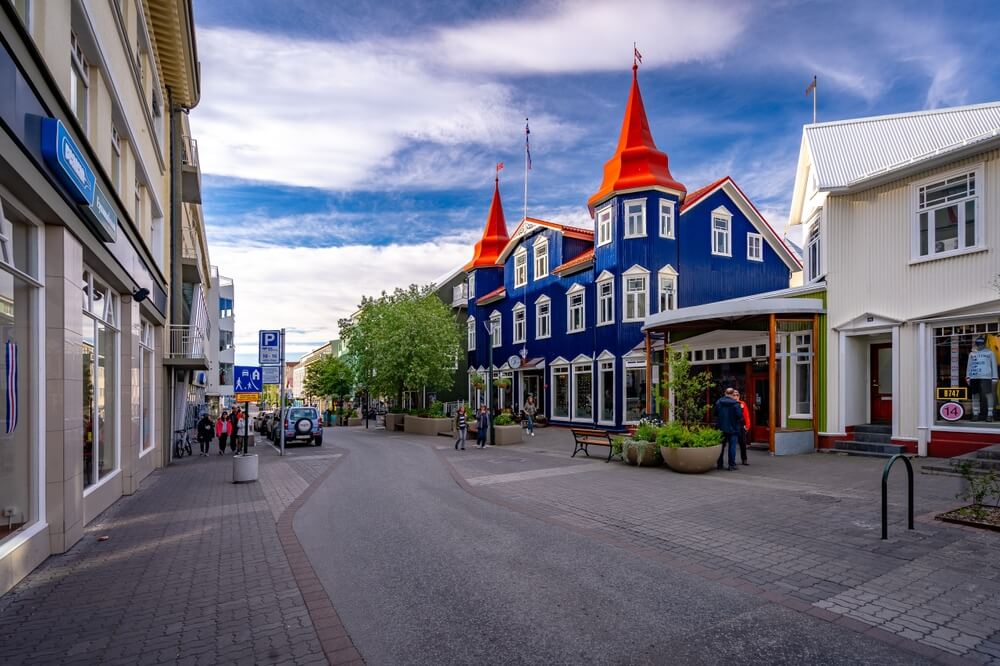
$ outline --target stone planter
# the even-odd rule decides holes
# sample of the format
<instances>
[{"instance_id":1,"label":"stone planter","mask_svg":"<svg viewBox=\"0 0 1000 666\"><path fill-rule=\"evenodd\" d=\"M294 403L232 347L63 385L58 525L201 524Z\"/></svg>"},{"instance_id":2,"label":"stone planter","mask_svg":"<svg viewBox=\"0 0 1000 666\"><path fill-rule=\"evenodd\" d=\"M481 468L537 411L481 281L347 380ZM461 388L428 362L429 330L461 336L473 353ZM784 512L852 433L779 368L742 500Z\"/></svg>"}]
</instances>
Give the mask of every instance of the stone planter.
<instances>
[{"instance_id":1,"label":"stone planter","mask_svg":"<svg viewBox=\"0 0 1000 666\"><path fill-rule=\"evenodd\" d=\"M399 413L389 413L385 415L385 426L386 430L390 431L403 430L404 418L406 415Z\"/></svg>"},{"instance_id":2,"label":"stone planter","mask_svg":"<svg viewBox=\"0 0 1000 666\"><path fill-rule=\"evenodd\" d=\"M494 426L495 436L495 445L506 445L519 443L523 441L523 430L520 425L500 425Z\"/></svg>"},{"instance_id":3,"label":"stone planter","mask_svg":"<svg viewBox=\"0 0 1000 666\"><path fill-rule=\"evenodd\" d=\"M722 448L722 443L711 447L683 448L660 447L660 451L664 461L672 470L683 473L703 473L715 468Z\"/></svg>"},{"instance_id":4,"label":"stone planter","mask_svg":"<svg viewBox=\"0 0 1000 666\"><path fill-rule=\"evenodd\" d=\"M661 461L655 444L649 443L645 447L641 447L633 440L627 440L623 442L622 451L622 461L628 464L639 466L652 466L661 465Z\"/></svg>"},{"instance_id":5,"label":"stone planter","mask_svg":"<svg viewBox=\"0 0 1000 666\"><path fill-rule=\"evenodd\" d=\"M347 425L352 427L355 426L360 426L364 424L364 419L359 417L352 417L347 420Z\"/></svg>"},{"instance_id":6,"label":"stone planter","mask_svg":"<svg viewBox=\"0 0 1000 666\"><path fill-rule=\"evenodd\" d=\"M450 432L452 421L448 418L440 418L422 417L410 415L406 415L404 423L404 431L409 434L426 435L434 436L443 432Z\"/></svg>"},{"instance_id":7,"label":"stone planter","mask_svg":"<svg viewBox=\"0 0 1000 666\"><path fill-rule=\"evenodd\" d=\"M233 483L238 483L253 482L258 480L259 459L257 454L248 454L246 455L233 455L233 461L234 465L233 470Z\"/></svg>"}]
</instances>

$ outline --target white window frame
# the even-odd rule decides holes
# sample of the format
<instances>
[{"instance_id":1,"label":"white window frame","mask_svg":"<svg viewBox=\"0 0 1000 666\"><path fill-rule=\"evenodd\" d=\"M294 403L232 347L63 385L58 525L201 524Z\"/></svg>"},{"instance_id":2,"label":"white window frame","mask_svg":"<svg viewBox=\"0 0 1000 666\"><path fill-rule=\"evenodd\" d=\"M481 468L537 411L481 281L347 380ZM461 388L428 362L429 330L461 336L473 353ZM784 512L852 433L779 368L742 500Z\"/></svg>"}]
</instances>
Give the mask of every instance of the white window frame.
<instances>
[{"instance_id":1,"label":"white window frame","mask_svg":"<svg viewBox=\"0 0 1000 666\"><path fill-rule=\"evenodd\" d=\"M470 300L475 298L475 274L471 271L468 276L468 296Z\"/></svg>"},{"instance_id":2,"label":"white window frame","mask_svg":"<svg viewBox=\"0 0 1000 666\"><path fill-rule=\"evenodd\" d=\"M646 199L633 199L623 202L624 217L625 221L624 230L624 237L625 239L646 237ZM638 213L629 212L632 205L641 207ZM632 224L634 219L638 219L637 226Z\"/></svg>"},{"instance_id":3,"label":"white window frame","mask_svg":"<svg viewBox=\"0 0 1000 666\"><path fill-rule=\"evenodd\" d=\"M659 207L660 211L659 222L659 236L662 238L671 239L675 239L675 202L668 199L660 199Z\"/></svg>"},{"instance_id":4,"label":"white window frame","mask_svg":"<svg viewBox=\"0 0 1000 666\"><path fill-rule=\"evenodd\" d=\"M812 336L810 332L789 334L789 348L793 353L789 364L790 368L789 375L789 411L787 419L811 419L815 401L815 396L813 395ZM805 366L807 375L807 387L809 394L809 409L805 412L799 412L797 399L798 385L797 375L799 366Z\"/></svg>"},{"instance_id":5,"label":"white window frame","mask_svg":"<svg viewBox=\"0 0 1000 666\"><path fill-rule=\"evenodd\" d=\"M732 257L732 214L724 207L719 207L712 211L711 216L711 254L717 256ZM717 249L719 246L718 239L724 239L725 248L722 250ZM716 228L716 222L722 222L725 228Z\"/></svg>"},{"instance_id":6,"label":"white window frame","mask_svg":"<svg viewBox=\"0 0 1000 666\"><path fill-rule=\"evenodd\" d=\"M534 270L533 279L536 281L549 275L548 249L548 242L546 238L540 237L533 245Z\"/></svg>"},{"instance_id":7,"label":"white window frame","mask_svg":"<svg viewBox=\"0 0 1000 666\"><path fill-rule=\"evenodd\" d=\"M469 316L467 320L467 351L476 351L476 320L474 316Z\"/></svg>"},{"instance_id":8,"label":"white window frame","mask_svg":"<svg viewBox=\"0 0 1000 666\"><path fill-rule=\"evenodd\" d=\"M669 263L658 272L658 285L657 294L658 312L662 312L677 309L678 305L678 274ZM667 292L664 286L669 282L672 286L673 303L665 303L664 297Z\"/></svg>"},{"instance_id":9,"label":"white window frame","mask_svg":"<svg viewBox=\"0 0 1000 666\"><path fill-rule=\"evenodd\" d=\"M597 326L603 326L615 323L615 294L614 275L605 270L598 278L596 282L597 318ZM606 287L609 290L607 294L602 293ZM606 308L605 301L609 302Z\"/></svg>"},{"instance_id":10,"label":"white window frame","mask_svg":"<svg viewBox=\"0 0 1000 666\"><path fill-rule=\"evenodd\" d=\"M573 412L573 387L572 383L573 379L571 365L565 359L559 358L551 363L550 396L550 406L552 419L570 420ZM567 411L565 415L556 413L556 409L557 403L556 399L557 381L557 375L562 375L566 377L567 385Z\"/></svg>"},{"instance_id":11,"label":"white window frame","mask_svg":"<svg viewBox=\"0 0 1000 666\"><path fill-rule=\"evenodd\" d=\"M527 251L523 246L514 253L514 286L517 288L526 286L528 281Z\"/></svg>"},{"instance_id":12,"label":"white window frame","mask_svg":"<svg viewBox=\"0 0 1000 666\"><path fill-rule=\"evenodd\" d=\"M616 364L615 357L607 351L598 356L597 365L597 379L596 383L597 395L597 412L596 410L597 423L604 425L614 425L617 405L612 403L611 408L612 417L611 420L601 419L604 409L604 371L610 367L612 388L611 392L613 396L617 395L615 390L616 374Z\"/></svg>"},{"instance_id":13,"label":"white window frame","mask_svg":"<svg viewBox=\"0 0 1000 666\"><path fill-rule=\"evenodd\" d=\"M75 32L71 32L71 58L70 81L70 105L85 133L89 135L89 65ZM82 83L83 97L81 101L78 85Z\"/></svg>"},{"instance_id":14,"label":"white window frame","mask_svg":"<svg viewBox=\"0 0 1000 666\"><path fill-rule=\"evenodd\" d=\"M582 284L576 283L566 292L567 316L567 334L579 333L586 329L586 311L585 288ZM573 328L573 311L578 307L573 305L573 301L579 296L579 305L581 325L577 328Z\"/></svg>"},{"instance_id":15,"label":"white window frame","mask_svg":"<svg viewBox=\"0 0 1000 666\"><path fill-rule=\"evenodd\" d=\"M82 315L89 323L94 324L95 347L92 370L95 394L91 418L92 426L92 461L93 481L90 485L83 488L83 497L88 496L120 474L122 469L121 461L122 441L120 424L121 418L121 404L120 395L122 366L120 354L121 336L119 309L120 297L108 284L99 277L95 278L94 271L85 266L83 275L87 290L85 306L82 311ZM100 354L100 342L97 336L96 323L102 324L112 332L113 348L109 353L115 363L112 392L114 415L110 425L106 423L102 426L97 414L98 404L96 397L97 383L97 360ZM100 474L98 446L102 428L109 428L113 441L115 458L114 467L101 478ZM103 314L95 314L92 307L95 282L105 289L106 302L103 307Z\"/></svg>"},{"instance_id":16,"label":"white window frame","mask_svg":"<svg viewBox=\"0 0 1000 666\"><path fill-rule=\"evenodd\" d=\"M621 390L622 424L634 424L639 422L639 419L628 419L628 375L631 370L639 371L646 376L645 358L643 354L631 353L622 356L622 386ZM640 415L645 411L645 395L640 395ZM645 377L647 385L650 379L649 375Z\"/></svg>"},{"instance_id":17,"label":"white window frame","mask_svg":"<svg viewBox=\"0 0 1000 666\"><path fill-rule=\"evenodd\" d=\"M609 244L612 242L614 235L614 229L613 208L610 204L597 211L597 247Z\"/></svg>"},{"instance_id":18,"label":"white window frame","mask_svg":"<svg viewBox=\"0 0 1000 666\"><path fill-rule=\"evenodd\" d=\"M983 196L985 188L984 167L980 164L939 174L912 184L911 263L923 262L985 250ZM973 178L972 193L963 197L923 206L920 201L921 191L931 185L958 178L964 176ZM959 215L957 220L958 228L957 247L950 250L934 251L935 242L933 218L935 211L956 206ZM973 230L976 237L972 246L965 246L965 203L970 201L974 202L975 218ZM920 255L920 216L924 213L928 214L928 254Z\"/></svg>"},{"instance_id":19,"label":"white window frame","mask_svg":"<svg viewBox=\"0 0 1000 666\"><path fill-rule=\"evenodd\" d=\"M637 265L622 273L623 309L621 319L623 323L634 322L643 322L649 313L649 300L650 294L649 271ZM644 287L641 292L630 290L630 280L643 279ZM630 318L628 314L629 304L634 301L636 305L634 314ZM640 316L637 308L641 302L643 310ZM637 293L642 295L641 301L636 297Z\"/></svg>"},{"instance_id":20,"label":"white window frame","mask_svg":"<svg viewBox=\"0 0 1000 666\"><path fill-rule=\"evenodd\" d=\"M527 327L526 318L526 306L522 303L517 303L512 310L513 330L513 343L526 343L526 338Z\"/></svg>"},{"instance_id":21,"label":"white window frame","mask_svg":"<svg viewBox=\"0 0 1000 666\"><path fill-rule=\"evenodd\" d=\"M806 248L806 260L807 282L814 282L818 280L823 276L822 263L822 234L818 219L808 232Z\"/></svg>"},{"instance_id":22,"label":"white window frame","mask_svg":"<svg viewBox=\"0 0 1000 666\"><path fill-rule=\"evenodd\" d=\"M492 347L495 348L502 346L502 314L498 311L494 311L490 316L489 320L490 324L490 330Z\"/></svg>"},{"instance_id":23,"label":"white window frame","mask_svg":"<svg viewBox=\"0 0 1000 666\"><path fill-rule=\"evenodd\" d=\"M589 358L584 361L575 361L571 364L570 381L570 420L575 422L592 423L594 419L594 408L595 404L594 397L594 374L593 361ZM577 413L577 400L578 396L577 383L577 377L584 374L590 374L590 409L591 413L588 415L581 415Z\"/></svg>"},{"instance_id":24,"label":"white window frame","mask_svg":"<svg viewBox=\"0 0 1000 666\"><path fill-rule=\"evenodd\" d=\"M140 436L139 445L140 457L156 448L156 386L155 382L156 374L155 367L156 353L154 328L152 324L143 320L140 324L139 352L139 371L140 416L139 421ZM148 405L150 411L149 422L149 432L147 433L142 417L142 408ZM145 386L146 373L149 373L150 395L146 395ZM149 352L153 362L151 367L146 367L145 352ZM148 440L150 446L144 446Z\"/></svg>"},{"instance_id":25,"label":"white window frame","mask_svg":"<svg viewBox=\"0 0 1000 666\"><path fill-rule=\"evenodd\" d=\"M535 300L535 317L536 321L535 332L535 339L537 340L550 338L552 333L552 325L551 316L552 312L551 305L551 299L545 295ZM542 310L542 305L546 308L543 314ZM545 334L539 333L544 329Z\"/></svg>"},{"instance_id":26,"label":"white window frame","mask_svg":"<svg viewBox=\"0 0 1000 666\"><path fill-rule=\"evenodd\" d=\"M111 142L112 147L111 172L112 184L116 192L120 193L121 189L122 159L121 140L118 130L113 124L111 130L112 135Z\"/></svg>"},{"instance_id":27,"label":"white window frame","mask_svg":"<svg viewBox=\"0 0 1000 666\"><path fill-rule=\"evenodd\" d=\"M758 233L748 232L747 235L747 261L763 262L763 250L764 244L763 235Z\"/></svg>"}]
</instances>

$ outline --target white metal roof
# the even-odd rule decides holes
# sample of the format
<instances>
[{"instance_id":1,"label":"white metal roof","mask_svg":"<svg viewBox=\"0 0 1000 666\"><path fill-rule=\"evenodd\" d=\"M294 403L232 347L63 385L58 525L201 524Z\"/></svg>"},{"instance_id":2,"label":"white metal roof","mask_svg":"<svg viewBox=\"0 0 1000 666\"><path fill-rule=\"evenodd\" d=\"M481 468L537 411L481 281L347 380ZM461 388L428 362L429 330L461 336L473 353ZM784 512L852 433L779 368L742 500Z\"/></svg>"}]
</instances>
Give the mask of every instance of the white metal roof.
<instances>
[{"instance_id":1,"label":"white metal roof","mask_svg":"<svg viewBox=\"0 0 1000 666\"><path fill-rule=\"evenodd\" d=\"M804 138L808 145L820 190L843 189L895 171L926 162L1000 137L1000 101L984 104L815 124L804 126Z\"/></svg>"},{"instance_id":2,"label":"white metal roof","mask_svg":"<svg viewBox=\"0 0 1000 666\"><path fill-rule=\"evenodd\" d=\"M647 316L644 322L643 330L669 325L711 319L726 319L733 320L745 317L772 313L789 314L811 314L824 312L823 302L821 298L806 298L801 296L822 292L825 288L825 282L750 295L743 297L661 312Z\"/></svg>"}]
</instances>

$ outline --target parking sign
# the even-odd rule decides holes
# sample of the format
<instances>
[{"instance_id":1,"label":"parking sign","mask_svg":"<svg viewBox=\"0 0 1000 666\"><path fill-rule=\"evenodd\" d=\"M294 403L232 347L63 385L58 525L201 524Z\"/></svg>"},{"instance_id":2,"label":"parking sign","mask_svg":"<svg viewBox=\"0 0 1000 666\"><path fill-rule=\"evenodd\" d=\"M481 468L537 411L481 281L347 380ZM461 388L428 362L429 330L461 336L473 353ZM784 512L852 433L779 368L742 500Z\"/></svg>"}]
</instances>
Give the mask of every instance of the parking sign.
<instances>
[{"instance_id":1,"label":"parking sign","mask_svg":"<svg viewBox=\"0 0 1000 666\"><path fill-rule=\"evenodd\" d=\"M279 365L281 353L280 346L280 330L261 330L259 333L259 363L262 365Z\"/></svg>"}]
</instances>

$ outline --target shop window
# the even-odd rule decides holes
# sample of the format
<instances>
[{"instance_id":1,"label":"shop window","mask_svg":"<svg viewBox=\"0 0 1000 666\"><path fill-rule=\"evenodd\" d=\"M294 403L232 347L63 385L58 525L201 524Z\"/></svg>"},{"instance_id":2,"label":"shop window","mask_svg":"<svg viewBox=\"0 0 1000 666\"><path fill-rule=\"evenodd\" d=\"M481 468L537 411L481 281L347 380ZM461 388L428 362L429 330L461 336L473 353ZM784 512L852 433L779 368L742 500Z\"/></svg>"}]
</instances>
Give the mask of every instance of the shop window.
<instances>
[{"instance_id":1,"label":"shop window","mask_svg":"<svg viewBox=\"0 0 1000 666\"><path fill-rule=\"evenodd\" d=\"M0 520L0 544L37 518L38 501L40 486L36 468L42 443L35 422L37 406L36 394L37 370L41 351L40 334L36 327L35 316L41 294L37 280L37 229L7 201L0 201L0 334L0 344L4 345L0 358L0 483L0 507L12 511Z\"/></svg>"},{"instance_id":2,"label":"shop window","mask_svg":"<svg viewBox=\"0 0 1000 666\"><path fill-rule=\"evenodd\" d=\"M89 487L108 476L118 468L117 394L118 390L117 359L118 355L117 298L109 288L98 281L89 272L85 272L83 280L84 310L82 314L83 433L84 487Z\"/></svg>"},{"instance_id":3,"label":"shop window","mask_svg":"<svg viewBox=\"0 0 1000 666\"><path fill-rule=\"evenodd\" d=\"M593 401L592 367L589 363L585 365L573 365L574 392L573 411L573 420L580 421L593 421L593 411L592 407Z\"/></svg>"},{"instance_id":4,"label":"shop window","mask_svg":"<svg viewBox=\"0 0 1000 666\"><path fill-rule=\"evenodd\" d=\"M793 418L811 418L812 412L812 355L811 334L793 334L792 339L792 408L792 413L788 415Z\"/></svg>"},{"instance_id":5,"label":"shop window","mask_svg":"<svg viewBox=\"0 0 1000 666\"><path fill-rule=\"evenodd\" d=\"M1000 423L997 413L997 383L998 371L997 360L1000 356L1000 324L995 321L960 324L934 329L935 398L935 420L940 425L959 425L975 423L981 427L996 428Z\"/></svg>"},{"instance_id":6,"label":"shop window","mask_svg":"<svg viewBox=\"0 0 1000 666\"><path fill-rule=\"evenodd\" d=\"M979 191L982 181L982 168L954 174L915 184L916 206L914 236L914 258L927 258L961 253L982 246L981 217Z\"/></svg>"},{"instance_id":7,"label":"shop window","mask_svg":"<svg viewBox=\"0 0 1000 666\"><path fill-rule=\"evenodd\" d=\"M140 425L140 452L144 453L152 449L155 443L154 432L154 412L156 403L155 390L155 339L153 326L147 322L143 321L140 327L140 405L141 418ZM225 331L219 333L229 333L231 343L232 332Z\"/></svg>"},{"instance_id":8,"label":"shop window","mask_svg":"<svg viewBox=\"0 0 1000 666\"><path fill-rule=\"evenodd\" d=\"M569 368L565 366L559 367L552 367L552 381L553 385L552 412L553 418L569 418L570 397L569 380Z\"/></svg>"},{"instance_id":9,"label":"shop window","mask_svg":"<svg viewBox=\"0 0 1000 666\"><path fill-rule=\"evenodd\" d=\"M540 297L536 302L536 332L535 339L544 339L551 337L551 305L548 297Z\"/></svg>"},{"instance_id":10,"label":"shop window","mask_svg":"<svg viewBox=\"0 0 1000 666\"><path fill-rule=\"evenodd\" d=\"M599 403L599 422L607 424L613 424L615 415L615 390L614 367L615 364L613 360L601 360L599 363L599 385L598 389L600 398Z\"/></svg>"},{"instance_id":11,"label":"shop window","mask_svg":"<svg viewBox=\"0 0 1000 666\"><path fill-rule=\"evenodd\" d=\"M646 385L646 372L645 367L625 367L625 422L637 422L645 411Z\"/></svg>"}]
</instances>

